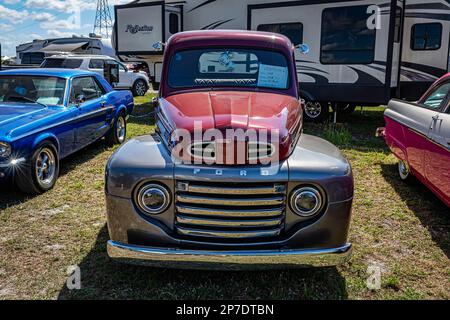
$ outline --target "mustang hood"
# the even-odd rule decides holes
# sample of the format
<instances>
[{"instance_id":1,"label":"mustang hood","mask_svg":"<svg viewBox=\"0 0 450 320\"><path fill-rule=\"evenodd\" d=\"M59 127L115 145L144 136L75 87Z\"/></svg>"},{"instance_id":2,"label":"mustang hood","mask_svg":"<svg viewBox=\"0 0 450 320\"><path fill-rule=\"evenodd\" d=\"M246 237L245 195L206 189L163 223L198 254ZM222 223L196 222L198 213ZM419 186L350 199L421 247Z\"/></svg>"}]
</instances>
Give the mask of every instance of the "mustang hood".
<instances>
[{"instance_id":1,"label":"mustang hood","mask_svg":"<svg viewBox=\"0 0 450 320\"><path fill-rule=\"evenodd\" d=\"M170 126L170 130L183 129L193 132L200 123L203 132L209 129L218 129L223 132L228 129L254 130L258 134L263 129L271 131L276 130L279 136L280 152L280 157L285 158L289 155L292 143L301 131L302 113L299 101L293 97L279 94L255 92L226 91L228 92L195 92L174 95L160 101L162 115Z\"/></svg>"},{"instance_id":2,"label":"mustang hood","mask_svg":"<svg viewBox=\"0 0 450 320\"><path fill-rule=\"evenodd\" d=\"M38 104L30 104L8 103L0 103L0 136L8 136L10 132L31 122L38 120L47 116L53 113L52 108L47 108Z\"/></svg>"}]
</instances>

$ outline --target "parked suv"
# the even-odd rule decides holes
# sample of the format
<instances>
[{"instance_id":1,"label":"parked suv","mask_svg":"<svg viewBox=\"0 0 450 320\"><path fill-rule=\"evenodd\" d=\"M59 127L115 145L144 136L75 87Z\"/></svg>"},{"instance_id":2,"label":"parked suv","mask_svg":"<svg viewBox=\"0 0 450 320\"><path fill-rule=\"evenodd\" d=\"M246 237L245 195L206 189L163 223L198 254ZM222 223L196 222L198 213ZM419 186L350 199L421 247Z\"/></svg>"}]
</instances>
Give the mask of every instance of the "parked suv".
<instances>
[{"instance_id":1,"label":"parked suv","mask_svg":"<svg viewBox=\"0 0 450 320\"><path fill-rule=\"evenodd\" d=\"M111 57L102 55L55 55L45 59L41 65L41 68L58 68L79 69L92 71L101 74L103 77L104 71L104 65L106 62L111 63L115 63L119 65L119 69L120 75L118 84L114 86L114 89L122 89L131 90L134 96L144 96L149 88L149 79L145 72L135 72L131 71L124 65Z\"/></svg>"}]
</instances>

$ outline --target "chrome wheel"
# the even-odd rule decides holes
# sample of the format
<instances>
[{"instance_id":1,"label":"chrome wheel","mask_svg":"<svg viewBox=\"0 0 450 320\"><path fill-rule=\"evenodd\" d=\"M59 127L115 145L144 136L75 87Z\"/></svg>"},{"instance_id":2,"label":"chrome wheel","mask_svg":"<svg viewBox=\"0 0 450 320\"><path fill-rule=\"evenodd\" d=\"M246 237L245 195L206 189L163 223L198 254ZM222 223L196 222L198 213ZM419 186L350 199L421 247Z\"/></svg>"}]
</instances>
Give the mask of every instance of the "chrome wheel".
<instances>
[{"instance_id":1,"label":"chrome wheel","mask_svg":"<svg viewBox=\"0 0 450 320\"><path fill-rule=\"evenodd\" d=\"M120 143L124 142L124 141L126 137L126 124L125 120L123 116L119 116L118 120L117 118L116 130L117 138Z\"/></svg>"},{"instance_id":2,"label":"chrome wheel","mask_svg":"<svg viewBox=\"0 0 450 320\"><path fill-rule=\"evenodd\" d=\"M143 81L137 81L135 85L135 91L138 96L144 96L147 90L147 87Z\"/></svg>"},{"instance_id":3,"label":"chrome wheel","mask_svg":"<svg viewBox=\"0 0 450 320\"><path fill-rule=\"evenodd\" d=\"M314 119L319 118L322 112L322 107L320 103L318 102L307 102L305 106L305 112L307 116L311 119Z\"/></svg>"},{"instance_id":4,"label":"chrome wheel","mask_svg":"<svg viewBox=\"0 0 450 320\"><path fill-rule=\"evenodd\" d=\"M400 177L402 180L406 180L409 178L410 174L410 172L409 167L405 161L401 160L400 160L398 164L398 169Z\"/></svg>"},{"instance_id":5,"label":"chrome wheel","mask_svg":"<svg viewBox=\"0 0 450 320\"><path fill-rule=\"evenodd\" d=\"M52 150L48 148L43 148L39 153L36 159L35 166L35 170L37 181L41 187L46 188L51 187L54 182L56 170L56 161L55 156Z\"/></svg>"}]
</instances>

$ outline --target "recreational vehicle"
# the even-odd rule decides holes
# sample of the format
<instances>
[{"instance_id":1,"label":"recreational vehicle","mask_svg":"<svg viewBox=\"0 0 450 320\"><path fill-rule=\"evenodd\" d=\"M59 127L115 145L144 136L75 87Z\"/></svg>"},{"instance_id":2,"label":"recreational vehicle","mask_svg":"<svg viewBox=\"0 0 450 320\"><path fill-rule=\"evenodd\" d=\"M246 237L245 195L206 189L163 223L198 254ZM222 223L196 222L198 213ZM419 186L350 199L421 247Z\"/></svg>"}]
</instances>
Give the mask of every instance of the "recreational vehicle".
<instances>
[{"instance_id":1,"label":"recreational vehicle","mask_svg":"<svg viewBox=\"0 0 450 320\"><path fill-rule=\"evenodd\" d=\"M277 32L286 35L295 45L308 44L311 50L307 56L296 55L296 59L301 95L306 101L305 116L308 120L319 121L328 115L329 105L343 112L352 112L357 105L367 106L385 104L393 97L416 101L430 85L449 70L450 3L446 0L339 0L330 1L310 0L289 1L265 0L211 0L157 1L139 0L128 4L115 6L115 28L112 43L122 61L144 61L148 63L153 84L158 87L160 81L164 43L174 34L181 31L215 29L242 29Z\"/></svg>"},{"instance_id":2,"label":"recreational vehicle","mask_svg":"<svg viewBox=\"0 0 450 320\"><path fill-rule=\"evenodd\" d=\"M61 53L93 54L115 56L115 53L111 45L111 41L107 39L101 39L92 35L89 37L80 37L74 36L70 38L63 38L40 40L34 40L33 42L22 44L16 47L17 57L16 63L22 65L34 65L38 66L43 62L45 58Z\"/></svg>"}]
</instances>

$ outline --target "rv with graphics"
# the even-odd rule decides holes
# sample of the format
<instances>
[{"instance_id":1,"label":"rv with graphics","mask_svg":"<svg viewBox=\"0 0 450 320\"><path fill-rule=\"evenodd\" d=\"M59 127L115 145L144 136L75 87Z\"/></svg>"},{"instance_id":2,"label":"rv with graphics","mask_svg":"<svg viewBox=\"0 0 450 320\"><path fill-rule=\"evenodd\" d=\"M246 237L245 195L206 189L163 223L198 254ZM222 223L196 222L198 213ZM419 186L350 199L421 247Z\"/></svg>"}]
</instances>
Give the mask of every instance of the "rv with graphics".
<instances>
[{"instance_id":1,"label":"rv with graphics","mask_svg":"<svg viewBox=\"0 0 450 320\"><path fill-rule=\"evenodd\" d=\"M449 70L450 3L445 0L370 0L331 1L309 0L294 1L242 0L203 0L171 1L149 1L142 0L115 7L115 28L113 44L119 57L124 61L144 61L148 63L154 86L159 87L164 47L156 44L164 43L174 34L180 31L215 29L241 29L276 32L286 35L296 45L306 42L310 47L310 53L305 56L295 54L302 97L306 99L305 116L308 120L319 121L327 117L329 104L343 112L352 112L356 105L375 105L386 104L392 97L417 101L430 85Z\"/></svg>"}]
</instances>

